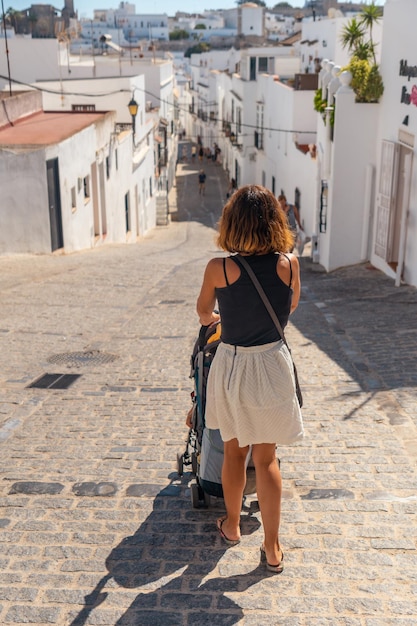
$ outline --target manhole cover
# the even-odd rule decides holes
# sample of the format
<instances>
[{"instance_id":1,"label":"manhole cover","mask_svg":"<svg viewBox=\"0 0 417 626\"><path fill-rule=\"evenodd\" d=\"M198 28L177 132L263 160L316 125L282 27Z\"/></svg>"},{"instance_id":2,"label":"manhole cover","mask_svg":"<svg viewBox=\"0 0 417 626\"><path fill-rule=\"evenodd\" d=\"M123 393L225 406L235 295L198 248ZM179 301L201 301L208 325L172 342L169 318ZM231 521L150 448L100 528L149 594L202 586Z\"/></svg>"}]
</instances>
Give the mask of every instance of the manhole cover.
<instances>
[{"instance_id":1,"label":"manhole cover","mask_svg":"<svg viewBox=\"0 0 417 626\"><path fill-rule=\"evenodd\" d=\"M113 362L119 357L115 355L105 353L98 351L87 351L83 352L62 353L54 355L47 359L48 363L74 365L87 364L100 364Z\"/></svg>"}]
</instances>

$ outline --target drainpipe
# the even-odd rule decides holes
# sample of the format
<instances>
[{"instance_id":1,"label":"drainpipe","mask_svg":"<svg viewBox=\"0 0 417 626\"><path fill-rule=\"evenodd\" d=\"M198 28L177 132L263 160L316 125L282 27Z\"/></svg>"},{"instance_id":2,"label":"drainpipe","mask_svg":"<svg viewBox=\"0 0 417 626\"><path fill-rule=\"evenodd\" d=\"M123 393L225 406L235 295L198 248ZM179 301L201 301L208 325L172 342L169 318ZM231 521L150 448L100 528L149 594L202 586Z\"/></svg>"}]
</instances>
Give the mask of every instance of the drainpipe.
<instances>
[{"instance_id":1,"label":"drainpipe","mask_svg":"<svg viewBox=\"0 0 417 626\"><path fill-rule=\"evenodd\" d=\"M366 169L363 214L363 225L361 247L361 260L364 261L369 259L368 251L368 246L369 230L371 218L371 213L372 195L374 175L374 167L369 163Z\"/></svg>"},{"instance_id":2,"label":"drainpipe","mask_svg":"<svg viewBox=\"0 0 417 626\"><path fill-rule=\"evenodd\" d=\"M333 106L327 106L325 109L326 141L325 142L323 176L324 180L329 180L331 173L331 150L332 146L331 141L331 129L330 116L333 110Z\"/></svg>"},{"instance_id":3,"label":"drainpipe","mask_svg":"<svg viewBox=\"0 0 417 626\"><path fill-rule=\"evenodd\" d=\"M395 286L400 286L401 282L401 277L404 263L407 232L407 223L409 199L409 194L411 179L411 154L409 153L405 155L404 162L404 170L405 174L404 179L404 190L402 206L399 249L399 255L395 281Z\"/></svg>"}]
</instances>

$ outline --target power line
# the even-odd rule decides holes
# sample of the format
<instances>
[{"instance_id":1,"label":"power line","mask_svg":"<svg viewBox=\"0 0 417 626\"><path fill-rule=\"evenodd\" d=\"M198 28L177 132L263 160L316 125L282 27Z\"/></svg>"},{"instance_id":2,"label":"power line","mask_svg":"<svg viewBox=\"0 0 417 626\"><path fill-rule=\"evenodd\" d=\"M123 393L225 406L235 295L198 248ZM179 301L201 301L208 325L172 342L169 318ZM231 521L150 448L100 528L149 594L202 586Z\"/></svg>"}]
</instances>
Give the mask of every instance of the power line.
<instances>
[{"instance_id":1,"label":"power line","mask_svg":"<svg viewBox=\"0 0 417 626\"><path fill-rule=\"evenodd\" d=\"M59 91L26 83L15 79L11 79L12 82L41 92L62 96L70 96L94 98L100 97L104 97L121 93L131 93L131 90L123 89L100 93L89 93L67 92ZM163 99L148 90L137 87L133 89L140 91L162 103L170 106L174 106L178 110L186 113L190 112L188 108L183 108L176 105L169 101ZM268 127L261 127L262 132L277 132L295 134L312 134L316 135L316 131L299 130ZM210 117L210 121L214 122L218 122L222 124L238 124L236 121L225 120L221 118ZM244 123L243 122L238 125L242 128L260 130L260 126ZM0 74L0 79L7 80L7 77ZM240 133L237 133L241 136L247 136Z\"/></svg>"}]
</instances>

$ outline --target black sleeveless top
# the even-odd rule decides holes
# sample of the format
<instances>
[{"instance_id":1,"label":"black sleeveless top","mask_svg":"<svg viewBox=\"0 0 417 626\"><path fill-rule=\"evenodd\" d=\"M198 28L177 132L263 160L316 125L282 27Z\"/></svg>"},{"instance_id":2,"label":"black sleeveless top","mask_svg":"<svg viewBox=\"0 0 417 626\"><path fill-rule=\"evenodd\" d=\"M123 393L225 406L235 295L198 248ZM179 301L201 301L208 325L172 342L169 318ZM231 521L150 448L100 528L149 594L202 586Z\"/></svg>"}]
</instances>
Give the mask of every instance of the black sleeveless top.
<instances>
[{"instance_id":1,"label":"black sleeveless top","mask_svg":"<svg viewBox=\"0 0 417 626\"><path fill-rule=\"evenodd\" d=\"M240 266L241 275L236 282L229 284L225 269L225 275L227 286L215 290L220 312L222 333L222 341L228 344L245 347L259 345L277 341L281 338L279 333L266 308L250 278L236 256L229 257ZM262 286L283 328L285 328L289 317L293 292L291 287L292 277L292 270L290 286L286 285L277 274L278 254L273 253L264 255L245 256L245 260L249 263Z\"/></svg>"}]
</instances>

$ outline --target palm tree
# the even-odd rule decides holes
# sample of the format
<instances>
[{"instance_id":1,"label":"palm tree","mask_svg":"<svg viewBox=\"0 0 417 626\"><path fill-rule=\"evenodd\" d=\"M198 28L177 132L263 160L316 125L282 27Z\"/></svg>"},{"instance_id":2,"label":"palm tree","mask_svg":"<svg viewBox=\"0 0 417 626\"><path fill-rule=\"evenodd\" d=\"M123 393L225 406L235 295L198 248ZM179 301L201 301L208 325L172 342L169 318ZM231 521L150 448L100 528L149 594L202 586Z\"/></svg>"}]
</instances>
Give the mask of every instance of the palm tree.
<instances>
[{"instance_id":1,"label":"palm tree","mask_svg":"<svg viewBox=\"0 0 417 626\"><path fill-rule=\"evenodd\" d=\"M343 29L341 35L341 41L344 48L347 47L350 52L355 52L356 48L361 44L363 44L365 33L365 28L363 24L358 21L354 16Z\"/></svg>"},{"instance_id":2,"label":"palm tree","mask_svg":"<svg viewBox=\"0 0 417 626\"><path fill-rule=\"evenodd\" d=\"M354 55L357 59L369 61L369 60L374 54L374 49L371 42L361 42L356 45L354 51Z\"/></svg>"},{"instance_id":3,"label":"palm tree","mask_svg":"<svg viewBox=\"0 0 417 626\"><path fill-rule=\"evenodd\" d=\"M372 53L374 62L375 66L376 64L375 48L372 35L372 30L374 25L378 23L382 15L382 9L375 4L375 0L371 0L371 3L363 8L359 18L359 24L363 26L367 29L369 29L370 43Z\"/></svg>"},{"instance_id":4,"label":"palm tree","mask_svg":"<svg viewBox=\"0 0 417 626\"><path fill-rule=\"evenodd\" d=\"M20 12L11 7L9 7L6 12L5 15L8 19L8 20L13 27L15 31L16 33L17 31L17 26L18 20L21 16Z\"/></svg>"},{"instance_id":5,"label":"palm tree","mask_svg":"<svg viewBox=\"0 0 417 626\"><path fill-rule=\"evenodd\" d=\"M357 96L357 102L378 102L384 90L383 84L376 61L375 46L372 36L372 28L378 21L381 16L380 8L375 5L375 0L371 0L370 4L365 6L358 18L352 18L344 28L341 33L340 38L343 47L348 49L352 56L348 68L352 74L352 86Z\"/></svg>"}]
</instances>

